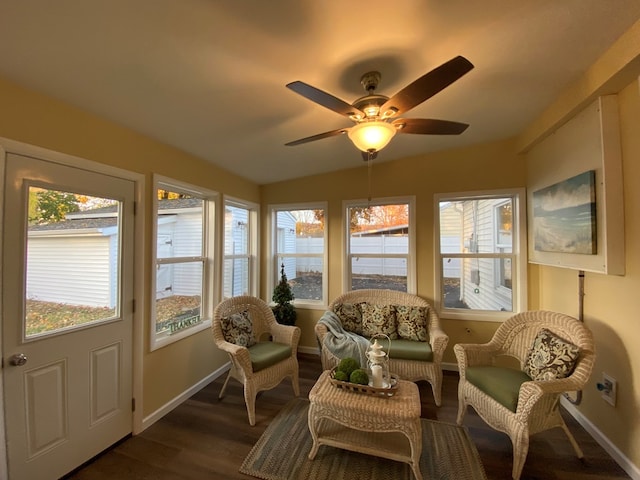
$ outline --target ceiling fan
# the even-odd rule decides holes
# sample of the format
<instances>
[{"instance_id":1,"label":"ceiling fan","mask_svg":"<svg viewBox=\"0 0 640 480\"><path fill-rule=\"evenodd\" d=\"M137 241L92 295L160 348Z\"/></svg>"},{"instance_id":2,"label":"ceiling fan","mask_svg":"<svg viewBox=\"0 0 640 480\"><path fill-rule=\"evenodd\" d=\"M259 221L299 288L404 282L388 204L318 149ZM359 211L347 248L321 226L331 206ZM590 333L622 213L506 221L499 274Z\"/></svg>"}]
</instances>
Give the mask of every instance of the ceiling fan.
<instances>
[{"instance_id":1,"label":"ceiling fan","mask_svg":"<svg viewBox=\"0 0 640 480\"><path fill-rule=\"evenodd\" d=\"M350 104L332 95L300 81L295 81L285 85L290 89L310 100L352 120L356 125L318 134L286 143L285 146L293 146L346 133L357 148L362 151L364 160L371 160L377 156L377 152L386 146L396 133L442 135L458 135L465 131L469 124L443 120L402 118L398 116L415 107L439 92L463 76L475 66L463 56L457 56L422 76L391 97L377 94L376 89L381 77L380 73L375 71L366 73L361 77L361 82L367 94Z\"/></svg>"}]
</instances>

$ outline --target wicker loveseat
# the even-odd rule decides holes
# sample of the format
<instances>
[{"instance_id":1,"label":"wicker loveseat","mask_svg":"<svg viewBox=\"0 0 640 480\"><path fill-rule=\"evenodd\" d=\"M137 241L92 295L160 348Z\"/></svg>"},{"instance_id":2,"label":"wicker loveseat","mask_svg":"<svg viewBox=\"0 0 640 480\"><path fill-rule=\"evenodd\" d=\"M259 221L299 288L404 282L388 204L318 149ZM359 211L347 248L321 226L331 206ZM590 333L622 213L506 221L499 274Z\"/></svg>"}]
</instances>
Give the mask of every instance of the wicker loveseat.
<instances>
[{"instance_id":1,"label":"wicker loveseat","mask_svg":"<svg viewBox=\"0 0 640 480\"><path fill-rule=\"evenodd\" d=\"M426 380L431 384L436 405L441 406L442 369L441 364L443 354L448 342L448 337L441 328L438 315L426 300L418 296L399 291L375 289L362 289L348 292L338 297L329 305L329 309L341 318L344 329L366 337L361 325L357 323L373 309L383 309L393 316L394 322L398 311L398 317L420 314L423 319L426 332L422 340L410 340L399 336L391 341L389 364L389 370L403 379L411 381ZM340 359L327 348L324 341L325 337L331 333L325 324L318 322L314 330L321 350L321 358L323 369L328 370L337 365ZM347 307L353 314L347 321L341 314Z\"/></svg>"}]
</instances>

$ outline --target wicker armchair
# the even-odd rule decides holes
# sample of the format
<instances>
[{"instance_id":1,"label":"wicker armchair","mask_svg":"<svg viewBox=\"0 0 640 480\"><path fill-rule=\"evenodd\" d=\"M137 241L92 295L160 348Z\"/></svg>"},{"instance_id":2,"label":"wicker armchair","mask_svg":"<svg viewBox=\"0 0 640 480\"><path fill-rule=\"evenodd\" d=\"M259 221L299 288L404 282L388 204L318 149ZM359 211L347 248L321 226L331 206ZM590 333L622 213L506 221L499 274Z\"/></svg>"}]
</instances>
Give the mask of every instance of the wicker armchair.
<instances>
[{"instance_id":1,"label":"wicker armchair","mask_svg":"<svg viewBox=\"0 0 640 480\"><path fill-rule=\"evenodd\" d=\"M230 354L231 368L219 395L222 399L230 378L234 378L244 385L244 396L250 425L255 425L255 401L257 393L275 387L286 377L291 377L295 397L299 395L299 370L297 358L297 349L301 331L298 327L278 324L270 307L261 299L250 296L238 296L223 301L215 308L212 328L214 341L217 347ZM222 323L233 314L248 312L252 325L253 333L258 343L250 347L240 346L225 340Z\"/></svg>"},{"instance_id":2,"label":"wicker armchair","mask_svg":"<svg viewBox=\"0 0 640 480\"><path fill-rule=\"evenodd\" d=\"M513 446L513 460L512 477L516 480L520 478L527 455L530 435L558 426L564 430L578 457L582 458L583 454L562 418L559 409L560 396L563 392L578 391L584 387L592 371L595 359L593 334L583 323L572 317L559 313L544 311L528 311L513 316L498 328L491 341L485 344L458 344L453 347L458 361L460 378L458 391L459 403L457 423L461 425L468 405L472 406L483 420L493 428L509 435ZM525 360L535 338L543 327L579 348L579 355L572 372L567 378L539 381L534 381L525 376L524 382L513 390L513 408L508 408L467 380L467 368L493 365L499 356L515 357L520 363L520 368L524 369ZM503 380L499 371L487 370L493 374L491 381L496 391L503 385L495 385ZM509 370L525 375L515 370L502 368L502 372Z\"/></svg>"},{"instance_id":3,"label":"wicker armchair","mask_svg":"<svg viewBox=\"0 0 640 480\"><path fill-rule=\"evenodd\" d=\"M428 341L433 353L432 361L411 360L389 358L389 370L405 380L412 381L427 380L431 385L436 406L441 406L442 370L441 361L449 338L441 328L439 318L434 308L425 300L418 296L404 292L382 289L363 289L350 291L337 297L329 306L329 310L334 310L335 305L348 303L355 304L363 302L381 305L402 305L422 307L428 307L429 314L427 330L429 337ZM339 359L326 348L321 348L321 361L324 370L331 369L339 363ZM315 329L318 344L322 347L324 336L328 333L327 326L317 322Z\"/></svg>"}]
</instances>

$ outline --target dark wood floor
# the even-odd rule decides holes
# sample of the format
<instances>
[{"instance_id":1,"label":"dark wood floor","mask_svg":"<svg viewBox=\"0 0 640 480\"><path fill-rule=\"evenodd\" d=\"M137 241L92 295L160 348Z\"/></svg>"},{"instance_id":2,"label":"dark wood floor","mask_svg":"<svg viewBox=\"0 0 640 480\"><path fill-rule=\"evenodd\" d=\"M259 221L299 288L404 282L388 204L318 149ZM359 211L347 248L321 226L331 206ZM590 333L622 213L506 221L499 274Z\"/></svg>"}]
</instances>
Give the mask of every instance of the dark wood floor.
<instances>
[{"instance_id":1,"label":"dark wood floor","mask_svg":"<svg viewBox=\"0 0 640 480\"><path fill-rule=\"evenodd\" d=\"M273 390L259 394L256 409L256 425L252 428L248 423L241 385L231 380L225 396L221 401L217 397L224 379L220 377L139 435L124 441L67 478L79 480L128 479L240 479L247 480L253 478L239 473L238 469L243 460L275 415L293 396L290 382L286 380ZM558 428L532 437L528 456L521 479L557 480L574 479L604 480L630 478L591 437L588 433L567 414L565 418L585 454L585 462L578 461L563 432ZM476 445L489 480L511 479L511 443L506 435L490 429L470 408L465 418L465 423ZM443 388L443 406L435 407L429 383L418 382L421 394L422 417L454 423L457 415L457 373L445 372ZM319 356L300 354L300 380L301 396L306 397L321 371Z\"/></svg>"}]
</instances>

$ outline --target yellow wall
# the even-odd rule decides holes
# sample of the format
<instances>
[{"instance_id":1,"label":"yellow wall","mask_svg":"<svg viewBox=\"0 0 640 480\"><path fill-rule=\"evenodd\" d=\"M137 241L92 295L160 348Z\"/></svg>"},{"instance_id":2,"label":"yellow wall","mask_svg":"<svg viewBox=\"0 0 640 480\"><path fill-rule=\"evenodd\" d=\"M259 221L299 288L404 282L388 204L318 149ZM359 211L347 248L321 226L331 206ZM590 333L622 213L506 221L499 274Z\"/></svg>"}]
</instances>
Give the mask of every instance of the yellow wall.
<instances>
[{"instance_id":1,"label":"yellow wall","mask_svg":"<svg viewBox=\"0 0 640 480\"><path fill-rule=\"evenodd\" d=\"M640 21L632 27L579 78L562 93L518 139L518 150L522 152L535 145L590 103L599 95L618 94L619 117L623 175L624 209L625 274L621 276L585 273L584 321L593 332L596 340L597 360L588 386L583 390L583 402L576 408L592 425L605 436L624 458L623 463L640 476L640 350L636 347L640 336L640 323L638 319L640 307L640 255L637 246L640 242L640 89L638 79L640 72ZM577 314L578 277L576 270L530 265L528 274L530 307L559 311L573 315ZM603 371L618 380L617 404L614 408L604 401L596 387L596 383L602 381Z\"/></svg>"},{"instance_id":2,"label":"yellow wall","mask_svg":"<svg viewBox=\"0 0 640 480\"><path fill-rule=\"evenodd\" d=\"M147 187L152 184L152 173L157 173L254 202L259 202L259 189L256 185L193 156L88 113L0 78L0 136L25 143L132 171L145 175ZM209 331L204 331L153 352L148 351L150 299L144 307L145 329L145 351L143 363L143 416L149 415L188 389L229 360L214 348ZM153 240L151 234L152 217L151 204L153 193L150 188L146 191L145 232L145 271L146 299L153 298L149 289L151 272L150 263Z\"/></svg>"},{"instance_id":3,"label":"yellow wall","mask_svg":"<svg viewBox=\"0 0 640 480\"><path fill-rule=\"evenodd\" d=\"M607 275L587 272L585 276L584 321L594 333L596 341L597 361L588 386L583 393L583 401L578 408L635 466L640 466L640 350L637 343L640 338L640 251L637 247L640 243L640 92L638 82L634 81L618 94L624 178L624 206L626 259L624 276ZM578 276L577 271L545 266L531 267L529 285L538 292L537 307L544 309L561 311L572 315L577 315ZM596 383L602 381L602 372L608 373L618 381L617 403L614 408L604 401L596 387Z\"/></svg>"},{"instance_id":4,"label":"yellow wall","mask_svg":"<svg viewBox=\"0 0 640 480\"><path fill-rule=\"evenodd\" d=\"M434 303L434 194L480 190L525 187L525 160L515 155L515 141L507 140L467 148L452 150L393 162L373 162L373 197L416 196L416 230L417 294ZM363 161L363 167L262 186L263 225L267 226L268 204L328 201L327 223L329 242L328 248L329 260L328 276L329 286L328 302L346 290L342 285L343 259L342 251L343 223L341 212L343 200L366 199L368 195L367 166ZM492 322L465 322L443 319L443 326L451 338L445 356L445 361L455 363L452 347L455 343L489 340L497 325ZM300 318L298 324L302 329L301 346L316 347L313 327L324 311L298 309ZM261 284L266 285L266 261L268 257L266 235L263 239L263 276ZM263 291L263 298L269 297L268 292ZM359 152L354 149L353 154L359 156ZM322 148L321 142L314 147Z\"/></svg>"},{"instance_id":5,"label":"yellow wall","mask_svg":"<svg viewBox=\"0 0 640 480\"><path fill-rule=\"evenodd\" d=\"M624 175L626 274L620 277L586 273L585 320L596 336L598 356L595 372L579 409L631 462L640 466L640 349L635 345L640 333L638 315L640 299L640 254L636 246L640 241L640 97L637 83L630 80L640 72L640 26L639 22L570 89L517 139L437 153L391 162L374 162L373 197L415 195L417 219L417 293L432 302L434 295L433 264L433 194L439 193L526 186L526 162L516 153L525 150L591 101L598 94L619 92ZM0 78L0 136L144 174L149 185L154 172L262 204L262 298L271 298L265 290L267 265L266 218L268 204L319 201L328 201L329 300L342 293L342 200L367 198L367 166L336 173L311 177L259 187L192 156L115 124L19 86ZM212 348L209 332L203 332L151 353L144 351L144 415L150 414L203 378L227 360ZM531 265L528 272L529 307L559 310L573 315L577 313L577 275L575 271ZM498 324L444 319L443 324L451 339L444 361L454 362L451 346L459 342L484 342L490 338ZM604 370L619 381L618 405L614 408L603 402L594 387ZM315 347L313 328L322 310L300 310L298 323L303 329L302 346ZM145 283L149 286L152 214L149 201L145 217L146 250L145 265ZM145 321L145 339L149 327Z\"/></svg>"},{"instance_id":6,"label":"yellow wall","mask_svg":"<svg viewBox=\"0 0 640 480\"><path fill-rule=\"evenodd\" d=\"M640 22L636 22L581 78L571 85L515 140L432 154L422 157L387 163L376 162L374 168L374 197L416 195L418 294L433 302L433 193L526 186L526 151L549 135L601 95L618 94L624 179L624 222L626 251L625 276L585 273L584 319L596 337L597 360L593 374L578 410L611 444L626 468L640 472L640 350L636 343L640 338L640 252L637 247L640 243L640 61ZM329 253L329 300L341 293L342 249L341 201L345 199L358 199L367 197L366 168L357 169L264 186L262 190L264 208L268 204L328 200ZM554 310L578 316L578 273L574 270L530 264L527 272L529 308ZM458 342L484 342L491 339L497 323L443 319L443 327L451 337L444 361L455 362L451 347ZM603 371L618 380L617 406L613 407L603 401L596 388ZM322 312L315 310L302 310L300 325L303 329L302 346L315 347L312 329ZM263 249L263 260L269 257ZM262 285L267 281L263 272Z\"/></svg>"}]
</instances>

